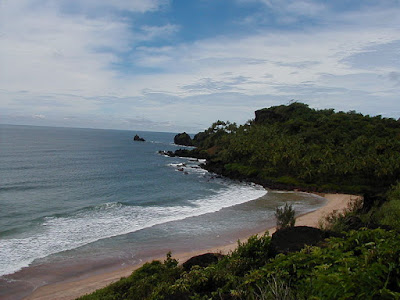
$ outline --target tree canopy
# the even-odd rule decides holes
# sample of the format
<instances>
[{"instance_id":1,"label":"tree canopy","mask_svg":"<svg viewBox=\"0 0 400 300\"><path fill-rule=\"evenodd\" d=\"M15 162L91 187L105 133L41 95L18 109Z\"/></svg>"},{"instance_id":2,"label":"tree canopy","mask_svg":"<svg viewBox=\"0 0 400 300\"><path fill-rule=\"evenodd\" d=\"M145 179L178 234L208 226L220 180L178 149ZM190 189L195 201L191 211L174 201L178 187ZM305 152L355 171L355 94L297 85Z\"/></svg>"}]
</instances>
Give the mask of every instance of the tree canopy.
<instances>
[{"instance_id":1,"label":"tree canopy","mask_svg":"<svg viewBox=\"0 0 400 300\"><path fill-rule=\"evenodd\" d=\"M309 108L306 104L296 102L289 105L283 105L262 109L255 112L255 119L240 126L228 122L216 121L211 127L195 136L194 143L198 148L195 152L207 151L209 155L209 168L229 177L250 179L257 182L270 182L311 188L317 186L321 189L362 193L371 190L385 190L400 177L400 122L390 118L365 116L354 111L344 112L336 112L332 109L318 110Z\"/></svg>"}]
</instances>

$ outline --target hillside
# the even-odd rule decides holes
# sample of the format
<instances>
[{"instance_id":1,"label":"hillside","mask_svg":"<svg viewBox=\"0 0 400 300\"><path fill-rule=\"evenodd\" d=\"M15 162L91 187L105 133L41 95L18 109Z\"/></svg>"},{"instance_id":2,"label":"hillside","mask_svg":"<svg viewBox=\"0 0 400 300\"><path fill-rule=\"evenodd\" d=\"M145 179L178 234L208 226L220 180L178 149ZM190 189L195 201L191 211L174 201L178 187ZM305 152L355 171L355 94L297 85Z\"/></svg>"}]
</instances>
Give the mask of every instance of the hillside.
<instances>
[{"instance_id":1,"label":"hillside","mask_svg":"<svg viewBox=\"0 0 400 300\"><path fill-rule=\"evenodd\" d=\"M146 264L130 276L81 299L313 299L400 299L400 181L400 122L393 119L366 116L353 112L335 112L331 110L315 110L302 103L293 103L289 105L277 106L256 111L255 118L240 126L227 122L218 121L205 131L196 135L192 141L198 148L191 150L178 150L175 155L207 158L206 168L220 174L233 178L257 182L269 187L298 188L306 190L341 191L364 194L364 207L354 206L342 214L333 213L326 218L320 232L323 239L314 246L305 246L302 250L277 254L274 250L272 239L268 235L251 237L246 243L239 243L235 251L206 266L195 265L186 269L168 254L165 262L155 261Z\"/></svg>"},{"instance_id":2,"label":"hillside","mask_svg":"<svg viewBox=\"0 0 400 300\"><path fill-rule=\"evenodd\" d=\"M355 193L371 193L375 194L383 192L400 177L400 122L389 118L364 116L355 112L336 112L332 109L324 110L311 109L307 105L297 102L286 106L282 105L259 110L255 112L255 119L240 126L226 122L218 121L209 128L194 137L194 143L198 148L186 155L199 155L208 158L207 169L232 178L251 180L266 186L291 189L298 188L310 191L335 191Z\"/></svg>"}]
</instances>

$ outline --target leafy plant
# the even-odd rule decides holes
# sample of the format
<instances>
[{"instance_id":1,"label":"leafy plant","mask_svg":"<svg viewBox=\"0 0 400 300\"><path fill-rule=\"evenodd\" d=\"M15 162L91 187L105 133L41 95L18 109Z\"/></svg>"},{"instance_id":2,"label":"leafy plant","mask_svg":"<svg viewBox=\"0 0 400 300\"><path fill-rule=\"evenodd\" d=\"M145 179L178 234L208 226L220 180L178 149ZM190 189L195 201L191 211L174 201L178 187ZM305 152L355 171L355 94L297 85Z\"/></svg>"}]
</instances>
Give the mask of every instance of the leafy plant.
<instances>
[{"instance_id":1,"label":"leafy plant","mask_svg":"<svg viewBox=\"0 0 400 300\"><path fill-rule=\"evenodd\" d=\"M295 211L292 206L291 204L286 203L285 206L281 207L277 207L275 212L275 216L277 220L277 229L283 229L289 227L293 227L295 224Z\"/></svg>"},{"instance_id":2,"label":"leafy plant","mask_svg":"<svg viewBox=\"0 0 400 300\"><path fill-rule=\"evenodd\" d=\"M353 216L358 216L358 212L361 210L363 203L363 198L359 196L352 196L347 206L344 210L340 211L335 210L330 213L323 218L319 223L319 227L323 230L327 231L328 230L338 232L347 231L349 228L348 224L346 224L346 220ZM368 222L363 223L369 223Z\"/></svg>"},{"instance_id":3,"label":"leafy plant","mask_svg":"<svg viewBox=\"0 0 400 300\"><path fill-rule=\"evenodd\" d=\"M400 182L392 187L388 193L387 202L383 203L382 207L380 207L375 216L376 221L380 224L389 226L396 230L400 232Z\"/></svg>"}]
</instances>

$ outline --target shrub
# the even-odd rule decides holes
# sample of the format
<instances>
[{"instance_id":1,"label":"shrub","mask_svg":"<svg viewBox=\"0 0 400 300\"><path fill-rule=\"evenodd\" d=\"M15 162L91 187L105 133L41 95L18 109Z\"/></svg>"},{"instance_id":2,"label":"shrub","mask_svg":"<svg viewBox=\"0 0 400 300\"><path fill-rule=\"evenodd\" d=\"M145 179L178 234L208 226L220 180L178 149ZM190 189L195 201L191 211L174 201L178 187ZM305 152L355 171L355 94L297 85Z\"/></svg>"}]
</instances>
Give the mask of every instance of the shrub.
<instances>
[{"instance_id":1,"label":"shrub","mask_svg":"<svg viewBox=\"0 0 400 300\"><path fill-rule=\"evenodd\" d=\"M376 218L378 223L382 225L386 225L390 226L400 232L400 183L396 184L398 185L393 186L389 192L387 197L388 201L383 204L376 214L375 218Z\"/></svg>"},{"instance_id":2,"label":"shrub","mask_svg":"<svg viewBox=\"0 0 400 300\"><path fill-rule=\"evenodd\" d=\"M241 164L237 163L230 163L232 164L227 164L224 166L227 171L233 174L236 174L248 177L252 177L257 175L259 171L258 170L258 169L254 167Z\"/></svg>"},{"instance_id":3,"label":"shrub","mask_svg":"<svg viewBox=\"0 0 400 300\"><path fill-rule=\"evenodd\" d=\"M278 178L277 177L276 182L280 183L294 186L298 186L302 185L302 182L301 182L295 178L294 178L290 176L282 176ZM304 186L304 183L303 184Z\"/></svg>"},{"instance_id":4,"label":"shrub","mask_svg":"<svg viewBox=\"0 0 400 300\"><path fill-rule=\"evenodd\" d=\"M295 211L292 206L287 203L286 203L284 207L281 208L279 207L276 208L275 216L277 219L277 230L289 227L293 227L295 224Z\"/></svg>"},{"instance_id":5,"label":"shrub","mask_svg":"<svg viewBox=\"0 0 400 300\"><path fill-rule=\"evenodd\" d=\"M298 252L285 255L281 254L277 256L264 266L246 275L242 289L249 292L253 291L260 294L259 287L263 287L263 296L277 292L298 299L393 299L399 299L400 295L400 265L399 256L400 242L398 233L394 231L387 231L380 229L371 230L364 229L357 231L351 231L342 238L332 238L326 241L324 247L307 247ZM273 285L275 279L278 283Z\"/></svg>"},{"instance_id":6,"label":"shrub","mask_svg":"<svg viewBox=\"0 0 400 300\"><path fill-rule=\"evenodd\" d=\"M353 196L347 206L343 211L339 211L335 210L326 216L325 216L323 220L320 220L319 225L320 229L325 230L339 232L347 231L352 228L350 228L346 221L349 217L354 216L358 216L358 213L362 207L363 203L363 198L358 196ZM367 224L370 222L363 217L365 223Z\"/></svg>"},{"instance_id":7,"label":"shrub","mask_svg":"<svg viewBox=\"0 0 400 300\"><path fill-rule=\"evenodd\" d=\"M101 300L135 299L151 299L152 295L159 285L172 285L182 272L182 270L178 265L178 261L172 258L169 252L164 262L157 261L153 261L149 263L145 263L142 267L133 272L130 276L122 279L102 289L100 289L91 294L80 297L79 300L96 300L103 299Z\"/></svg>"}]
</instances>

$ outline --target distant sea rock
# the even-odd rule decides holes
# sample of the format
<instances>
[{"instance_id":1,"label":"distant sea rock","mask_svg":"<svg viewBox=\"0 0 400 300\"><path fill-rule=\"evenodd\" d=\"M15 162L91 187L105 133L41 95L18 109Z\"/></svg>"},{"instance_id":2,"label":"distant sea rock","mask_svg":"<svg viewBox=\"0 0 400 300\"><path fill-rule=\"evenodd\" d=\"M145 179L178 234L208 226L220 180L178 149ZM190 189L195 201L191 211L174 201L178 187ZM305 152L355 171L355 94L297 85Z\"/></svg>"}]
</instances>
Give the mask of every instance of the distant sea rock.
<instances>
[{"instance_id":1,"label":"distant sea rock","mask_svg":"<svg viewBox=\"0 0 400 300\"><path fill-rule=\"evenodd\" d=\"M135 141L145 142L145 139L140 137L136 134L133 139Z\"/></svg>"},{"instance_id":2,"label":"distant sea rock","mask_svg":"<svg viewBox=\"0 0 400 300\"><path fill-rule=\"evenodd\" d=\"M182 133L178 134L174 137L174 143L178 145L189 146L194 146L192 138L185 132Z\"/></svg>"}]
</instances>

